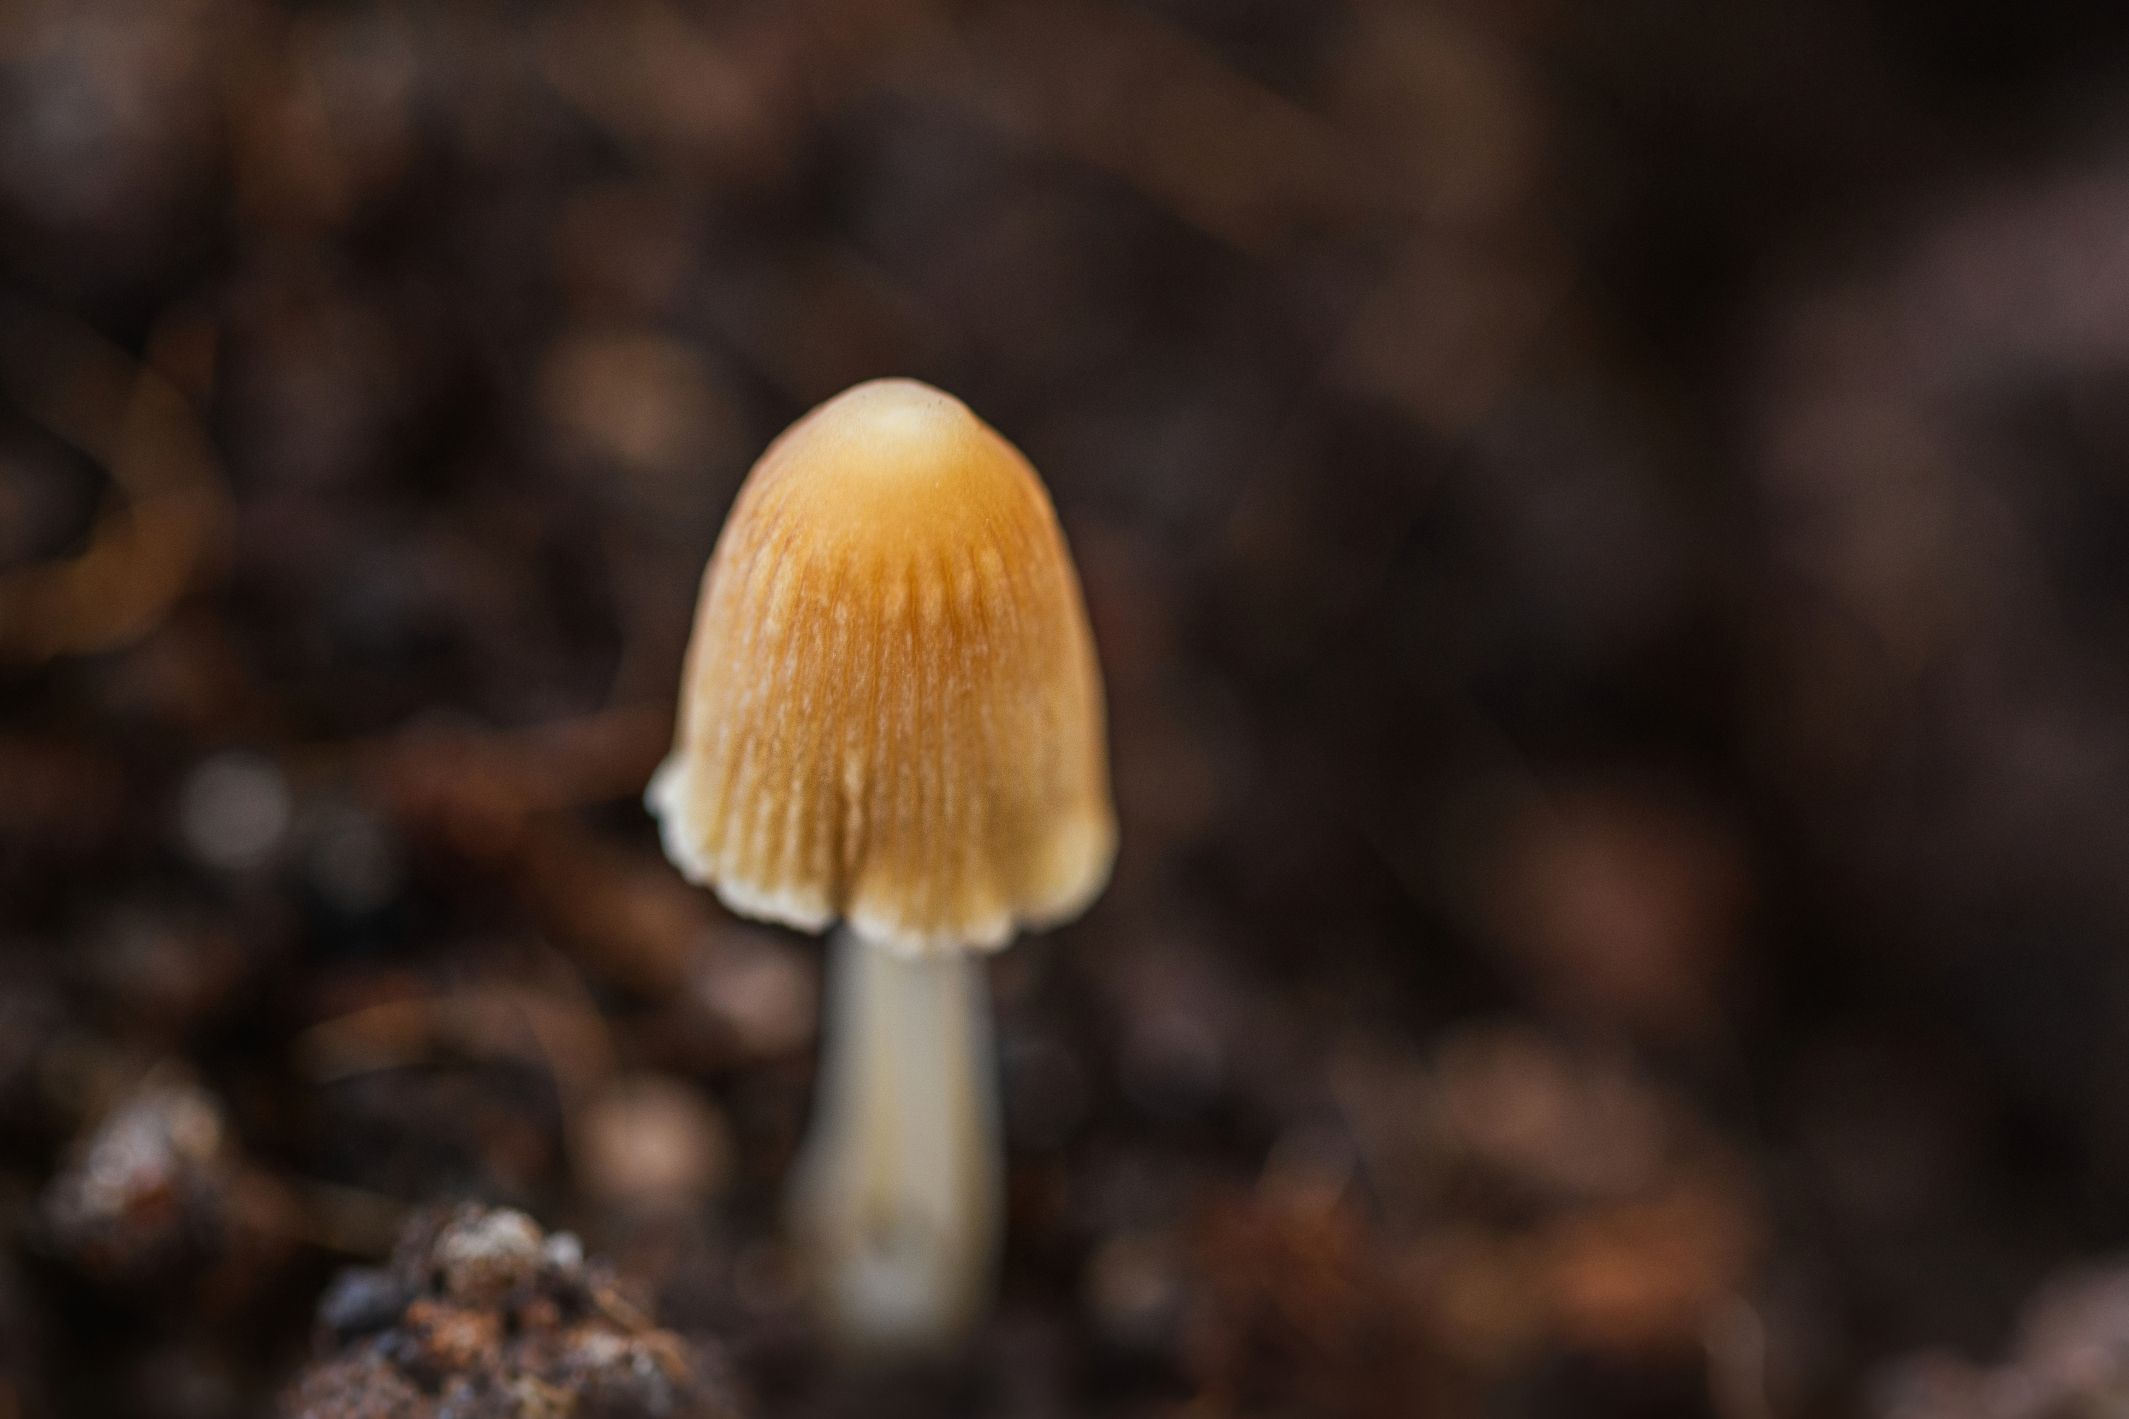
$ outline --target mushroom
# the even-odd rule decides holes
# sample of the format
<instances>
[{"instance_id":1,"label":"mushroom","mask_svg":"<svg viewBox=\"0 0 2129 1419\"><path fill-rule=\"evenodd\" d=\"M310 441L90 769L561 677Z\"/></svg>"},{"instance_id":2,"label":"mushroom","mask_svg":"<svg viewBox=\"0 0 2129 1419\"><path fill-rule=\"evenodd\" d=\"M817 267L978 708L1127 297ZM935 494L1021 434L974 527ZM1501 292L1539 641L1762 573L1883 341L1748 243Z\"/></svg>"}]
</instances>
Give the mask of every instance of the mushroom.
<instances>
[{"instance_id":1,"label":"mushroom","mask_svg":"<svg viewBox=\"0 0 2129 1419\"><path fill-rule=\"evenodd\" d=\"M1001 1232L1003 1166L988 1001L979 956L1005 946L1020 928L1052 925L1081 913L1105 886L1116 847L1100 675L1076 573L1044 487L1025 457L954 397L910 379L862 383L812 411L775 441L748 475L706 571L685 668L675 746L646 792L670 860L740 914L819 933L841 919L828 950L823 1056L814 1114L791 1193L794 1229L832 1333L855 1347L910 1350L950 1344L984 1312Z\"/></svg>"}]
</instances>

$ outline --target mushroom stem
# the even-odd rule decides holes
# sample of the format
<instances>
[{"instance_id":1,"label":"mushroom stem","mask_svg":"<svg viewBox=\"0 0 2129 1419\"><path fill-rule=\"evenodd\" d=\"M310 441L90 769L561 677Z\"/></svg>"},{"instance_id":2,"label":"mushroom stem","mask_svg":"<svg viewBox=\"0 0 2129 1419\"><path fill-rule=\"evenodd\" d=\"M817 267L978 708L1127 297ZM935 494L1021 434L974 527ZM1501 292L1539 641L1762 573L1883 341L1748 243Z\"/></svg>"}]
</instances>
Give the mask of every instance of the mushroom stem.
<instances>
[{"instance_id":1,"label":"mushroom stem","mask_svg":"<svg viewBox=\"0 0 2129 1419\"><path fill-rule=\"evenodd\" d=\"M828 951L823 1057L811 1129L799 1160L792 1202L793 1223L827 1324L838 1341L855 1350L912 1352L945 1347L964 1334L984 1310L992 1282L1001 1222L1003 1169L994 1060L981 960L961 950L914 957L874 944L846 928L836 931Z\"/></svg>"}]
</instances>

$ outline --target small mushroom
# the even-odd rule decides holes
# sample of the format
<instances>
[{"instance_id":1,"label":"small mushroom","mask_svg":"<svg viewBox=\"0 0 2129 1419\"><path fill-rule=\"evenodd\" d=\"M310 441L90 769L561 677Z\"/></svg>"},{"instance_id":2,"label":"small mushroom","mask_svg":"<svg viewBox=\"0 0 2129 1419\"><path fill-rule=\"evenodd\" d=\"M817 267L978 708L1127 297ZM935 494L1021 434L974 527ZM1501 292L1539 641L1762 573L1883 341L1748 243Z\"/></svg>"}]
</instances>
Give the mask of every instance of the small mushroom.
<instances>
[{"instance_id":1,"label":"small mushroom","mask_svg":"<svg viewBox=\"0 0 2129 1419\"><path fill-rule=\"evenodd\" d=\"M1100 676L1076 573L1043 486L1025 457L954 398L914 380L865 382L812 411L772 444L748 476L707 569L685 671L676 744L646 793L671 861L739 913L817 933L842 920L830 947L820 1090L793 1194L793 1218L831 1329L857 1347L911 1349L947 1344L980 1316L987 1302L1000 1230L1002 1167L994 1060L979 954L1004 947L1019 928L1049 925L1079 914L1106 884L1115 849Z\"/></svg>"}]
</instances>

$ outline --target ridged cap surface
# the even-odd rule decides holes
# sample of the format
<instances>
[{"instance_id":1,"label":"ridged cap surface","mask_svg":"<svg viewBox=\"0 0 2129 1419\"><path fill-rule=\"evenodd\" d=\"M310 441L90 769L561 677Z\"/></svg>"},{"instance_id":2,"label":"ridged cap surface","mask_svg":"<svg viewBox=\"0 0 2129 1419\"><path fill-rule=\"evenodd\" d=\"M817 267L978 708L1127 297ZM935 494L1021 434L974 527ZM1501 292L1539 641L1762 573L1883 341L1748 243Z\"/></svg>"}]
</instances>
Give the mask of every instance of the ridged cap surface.
<instances>
[{"instance_id":1,"label":"ridged cap surface","mask_svg":"<svg viewBox=\"0 0 2129 1419\"><path fill-rule=\"evenodd\" d=\"M871 941L910 953L1003 946L1019 928L1076 916L1105 885L1115 847L1101 683L1078 580L1045 490L1026 458L954 398L917 381L894 379L862 383L809 413L773 443L746 479L706 572L684 673L676 745L646 794L673 862L742 914L818 931L840 916Z\"/></svg>"}]
</instances>

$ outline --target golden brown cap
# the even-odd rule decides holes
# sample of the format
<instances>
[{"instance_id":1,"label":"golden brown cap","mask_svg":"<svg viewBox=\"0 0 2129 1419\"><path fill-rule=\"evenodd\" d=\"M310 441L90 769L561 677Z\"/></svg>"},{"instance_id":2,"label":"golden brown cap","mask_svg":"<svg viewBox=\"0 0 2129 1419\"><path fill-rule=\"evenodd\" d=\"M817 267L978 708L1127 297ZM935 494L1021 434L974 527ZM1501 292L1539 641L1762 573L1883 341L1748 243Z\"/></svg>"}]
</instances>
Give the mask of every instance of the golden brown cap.
<instances>
[{"instance_id":1,"label":"golden brown cap","mask_svg":"<svg viewBox=\"0 0 2129 1419\"><path fill-rule=\"evenodd\" d=\"M670 859L740 913L818 931L840 915L864 938L908 952L1003 946L1019 925L1049 924L1081 912L1104 886L1114 853L1101 683L1078 580L1045 490L1024 456L956 399L917 381L890 378L858 385L810 412L772 444L746 479L706 572L685 671L675 748L647 792Z\"/></svg>"}]
</instances>

